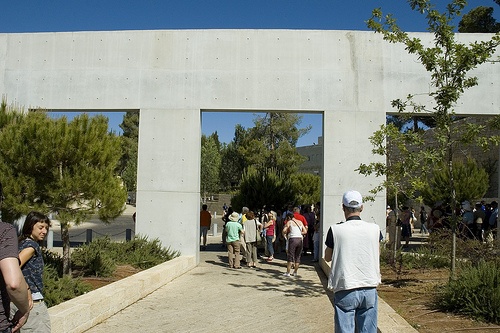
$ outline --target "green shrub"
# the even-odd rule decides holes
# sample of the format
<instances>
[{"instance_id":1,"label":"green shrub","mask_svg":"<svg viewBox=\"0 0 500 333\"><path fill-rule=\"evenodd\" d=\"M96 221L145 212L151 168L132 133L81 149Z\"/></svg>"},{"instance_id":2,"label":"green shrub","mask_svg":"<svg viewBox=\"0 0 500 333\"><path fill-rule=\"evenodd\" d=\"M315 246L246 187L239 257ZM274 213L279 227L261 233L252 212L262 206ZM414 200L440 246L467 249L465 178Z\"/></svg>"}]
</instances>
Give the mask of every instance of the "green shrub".
<instances>
[{"instance_id":1,"label":"green shrub","mask_svg":"<svg viewBox=\"0 0 500 333\"><path fill-rule=\"evenodd\" d=\"M49 267L55 270L57 274L60 278L63 274L63 261L62 256L56 253L49 251L45 249L42 249L42 254L44 262L45 267Z\"/></svg>"},{"instance_id":2,"label":"green shrub","mask_svg":"<svg viewBox=\"0 0 500 333\"><path fill-rule=\"evenodd\" d=\"M475 266L469 265L462 268L456 280L451 280L436 298L436 305L440 309L466 315L479 320L500 324L500 264L497 262L486 262L482 261Z\"/></svg>"},{"instance_id":3,"label":"green shrub","mask_svg":"<svg viewBox=\"0 0 500 333\"><path fill-rule=\"evenodd\" d=\"M137 268L144 269L150 268L179 256L179 252L170 250L170 248L162 248L161 243L158 238L151 241L146 238L148 237L139 237L139 236L128 242L117 243L115 255L118 262L122 264L129 264Z\"/></svg>"},{"instance_id":4,"label":"green shrub","mask_svg":"<svg viewBox=\"0 0 500 333\"><path fill-rule=\"evenodd\" d=\"M498 257L498 255L495 251L489 244L483 243L473 239L468 239L460 237L456 237L456 257L461 260L471 261L473 263L477 263L481 261L491 261ZM448 229L435 230L430 235L428 245L434 252L447 254L450 257L452 244L452 231Z\"/></svg>"},{"instance_id":5,"label":"green shrub","mask_svg":"<svg viewBox=\"0 0 500 333\"><path fill-rule=\"evenodd\" d=\"M179 256L179 252L168 249L162 248L161 243L157 238L151 241L144 237L136 237L132 240L127 242L112 242L107 236L93 241L92 243L81 246L74 251L72 255L72 261L74 265L82 270L87 275L92 275L105 277L113 274L117 264L128 264L141 269L147 269Z\"/></svg>"},{"instance_id":6,"label":"green shrub","mask_svg":"<svg viewBox=\"0 0 500 333\"><path fill-rule=\"evenodd\" d=\"M425 270L426 269L433 269L448 268L450 265L449 253L444 253L438 250L433 249L427 246L423 245L418 248L416 252L407 253L403 255L403 264L405 268L410 269L414 268L415 269Z\"/></svg>"},{"instance_id":7,"label":"green shrub","mask_svg":"<svg viewBox=\"0 0 500 333\"><path fill-rule=\"evenodd\" d=\"M103 237L95 240L89 244L83 245L75 249L72 253L72 261L74 268L81 270L86 276L91 275L104 277L111 276L115 269L117 264L129 264L137 268L146 269L179 256L179 252L168 249L162 248L159 240L157 239L150 241L145 237L137 237L133 240L129 242L112 242L109 237ZM50 307L83 294L93 289L91 285L86 283L79 278L76 278L62 274L62 257L55 253L43 249L44 264L45 264L43 276L44 286L44 298L49 308Z\"/></svg>"},{"instance_id":8,"label":"green shrub","mask_svg":"<svg viewBox=\"0 0 500 333\"><path fill-rule=\"evenodd\" d=\"M44 292L44 299L48 307L54 306L58 304L81 295L93 289L92 286L84 282L80 279L66 275L61 277L55 268L49 265L45 265L43 274Z\"/></svg>"},{"instance_id":9,"label":"green shrub","mask_svg":"<svg viewBox=\"0 0 500 333\"><path fill-rule=\"evenodd\" d=\"M403 269L435 269L446 268L450 266L449 253L445 252L439 248L436 249L427 245L422 245L414 252L409 253L403 252L399 249L396 251L396 255L394 260L394 251L383 246L381 247L380 258L381 265L388 265L399 271Z\"/></svg>"},{"instance_id":10,"label":"green shrub","mask_svg":"<svg viewBox=\"0 0 500 333\"><path fill-rule=\"evenodd\" d=\"M114 247L108 236L103 238L97 239L88 244L85 244L75 249L72 254L72 262L75 268L80 269L86 276L90 275L102 277L108 277L112 275L116 268L115 260L113 260L110 250Z\"/></svg>"}]
</instances>

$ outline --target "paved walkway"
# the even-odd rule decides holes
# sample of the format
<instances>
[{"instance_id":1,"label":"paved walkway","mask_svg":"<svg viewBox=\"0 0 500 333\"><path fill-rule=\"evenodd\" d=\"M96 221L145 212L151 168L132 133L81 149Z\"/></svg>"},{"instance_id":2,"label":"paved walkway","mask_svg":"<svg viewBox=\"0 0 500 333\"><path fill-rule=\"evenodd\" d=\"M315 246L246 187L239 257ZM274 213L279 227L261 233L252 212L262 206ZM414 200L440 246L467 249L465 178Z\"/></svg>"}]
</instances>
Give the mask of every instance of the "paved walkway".
<instances>
[{"instance_id":1,"label":"paved walkway","mask_svg":"<svg viewBox=\"0 0 500 333\"><path fill-rule=\"evenodd\" d=\"M306 333L333 332L333 294L325 289L326 278L322 271L311 262L313 256L305 256L299 270L299 277L283 277L286 261L283 253L271 263L260 262L257 269L243 268L238 270L227 268L227 253L220 245L220 237L209 236L209 243L207 250L200 253L200 264L195 268L86 332L92 333L107 332L251 332L297 332Z\"/></svg>"}]
</instances>

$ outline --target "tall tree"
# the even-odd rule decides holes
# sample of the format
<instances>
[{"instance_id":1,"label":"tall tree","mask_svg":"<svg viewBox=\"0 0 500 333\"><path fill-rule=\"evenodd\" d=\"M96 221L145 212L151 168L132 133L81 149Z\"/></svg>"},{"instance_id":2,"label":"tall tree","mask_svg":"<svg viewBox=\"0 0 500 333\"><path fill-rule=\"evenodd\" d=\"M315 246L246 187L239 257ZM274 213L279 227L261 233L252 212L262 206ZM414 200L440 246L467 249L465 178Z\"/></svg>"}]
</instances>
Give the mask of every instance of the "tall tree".
<instances>
[{"instance_id":1,"label":"tall tree","mask_svg":"<svg viewBox=\"0 0 500 333\"><path fill-rule=\"evenodd\" d=\"M456 181L456 195L458 203L466 200L471 201L483 197L488 190L489 180L489 176L485 169L478 166L476 162L470 158L465 161L454 161L453 176ZM429 179L425 184L422 190L422 194L424 201L428 204L433 204L438 201L447 202L451 202L450 193L447 189L449 182L449 174L445 164L442 163L436 167L434 172L428 175Z\"/></svg>"},{"instance_id":2,"label":"tall tree","mask_svg":"<svg viewBox=\"0 0 500 333\"><path fill-rule=\"evenodd\" d=\"M246 133L248 132L239 124L235 126L235 132L233 140L228 144L221 148L221 159L220 182L222 189L227 190L235 187L239 184L245 165L245 159L241 152L242 151L241 146L245 140Z\"/></svg>"},{"instance_id":3,"label":"tall tree","mask_svg":"<svg viewBox=\"0 0 500 333\"><path fill-rule=\"evenodd\" d=\"M411 37L400 29L392 15L383 16L381 9L375 9L368 23L368 27L377 32L383 34L384 39L392 43L402 43L410 54L415 54L424 67L429 72L432 89L428 94L435 100L431 109L415 101L413 93L404 98L392 101L392 106L402 113L410 112L414 113L427 112L436 120L435 137L437 146L426 151L428 162L444 161L447 166L447 171L450 176L448 187L451 200L450 205L455 208L457 201L453 165L454 150L457 142L455 138L456 133L452 133L452 125L454 114L454 108L465 90L475 86L478 82L477 78L469 74L473 69L490 60L500 42L500 37L498 33L489 40L483 41L477 41L468 45L460 43L455 39L453 22L455 18L459 17L466 4L466 0L452 0L443 12L439 12L429 0L408 0L411 8L426 16L429 31L434 37L432 46L426 46L418 37ZM452 216L452 226L453 230L452 249L451 277L454 278L455 264L456 216ZM467 133L461 137L465 141L474 141L477 137L477 127L469 126Z\"/></svg>"},{"instance_id":4,"label":"tall tree","mask_svg":"<svg viewBox=\"0 0 500 333\"><path fill-rule=\"evenodd\" d=\"M240 211L244 205L256 211L260 211L265 207L281 208L294 200L294 195L292 187L291 179L275 169L262 170L250 165L243 173L238 193L231 199L231 205L235 211Z\"/></svg>"},{"instance_id":5,"label":"tall tree","mask_svg":"<svg viewBox=\"0 0 500 333\"><path fill-rule=\"evenodd\" d=\"M321 191L321 176L305 173L296 173L291 176L292 188L295 197L293 202L300 205L305 204L313 204L320 201Z\"/></svg>"},{"instance_id":6,"label":"tall tree","mask_svg":"<svg viewBox=\"0 0 500 333\"><path fill-rule=\"evenodd\" d=\"M480 6L473 9L468 13L463 16L461 21L459 22L458 31L462 33L496 33L500 31L500 25L493 16L493 7Z\"/></svg>"},{"instance_id":7,"label":"tall tree","mask_svg":"<svg viewBox=\"0 0 500 333\"><path fill-rule=\"evenodd\" d=\"M252 165L263 170L274 168L289 175L296 171L304 159L295 149L298 139L309 131L311 127L299 128L301 116L290 113L279 113L271 112L264 115L266 116L257 116L254 120L254 127L249 129L243 143L240 147L240 152L244 156L246 165Z\"/></svg>"},{"instance_id":8,"label":"tall tree","mask_svg":"<svg viewBox=\"0 0 500 333\"><path fill-rule=\"evenodd\" d=\"M38 210L45 213L56 213L61 225L61 235L63 243L63 270L66 275L70 272L70 252L69 229L72 224L78 224L96 213L103 222L108 222L122 213L126 199L126 191L121 181L115 173L121 153L119 139L112 133L108 132L107 117L99 116L91 118L84 114L76 117L68 124L65 117L55 120L49 118L45 112L31 112L26 114L17 114L14 121L5 125L0 131L0 182L3 183L5 200L2 209L3 216L17 217L32 210ZM14 110L5 112L17 112Z\"/></svg>"},{"instance_id":9,"label":"tall tree","mask_svg":"<svg viewBox=\"0 0 500 333\"><path fill-rule=\"evenodd\" d=\"M221 156L217 144L218 142L216 133L215 133L208 137L204 135L202 136L201 145L201 191L204 195L205 198L208 193L218 193L220 188L219 183L220 179L219 175L221 166Z\"/></svg>"},{"instance_id":10,"label":"tall tree","mask_svg":"<svg viewBox=\"0 0 500 333\"><path fill-rule=\"evenodd\" d=\"M120 160L120 173L128 191L136 191L137 185L137 171L138 149L139 127L139 111L127 111L124 116L121 124L119 125L123 132L123 134L121 138L123 154Z\"/></svg>"}]
</instances>

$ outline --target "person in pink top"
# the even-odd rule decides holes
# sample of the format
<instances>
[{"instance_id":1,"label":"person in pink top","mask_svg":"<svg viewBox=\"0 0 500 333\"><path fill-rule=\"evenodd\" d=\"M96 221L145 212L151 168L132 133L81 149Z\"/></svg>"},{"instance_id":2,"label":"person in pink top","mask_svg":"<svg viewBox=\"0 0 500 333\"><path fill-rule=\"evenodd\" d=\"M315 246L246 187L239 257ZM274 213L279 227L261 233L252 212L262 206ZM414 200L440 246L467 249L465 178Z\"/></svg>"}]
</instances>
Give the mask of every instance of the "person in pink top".
<instances>
[{"instance_id":1,"label":"person in pink top","mask_svg":"<svg viewBox=\"0 0 500 333\"><path fill-rule=\"evenodd\" d=\"M271 262L274 258L274 248L273 243L275 235L275 228L276 224L277 214L275 211L270 211L268 215L268 221L264 223L264 228L266 231L266 236L267 248L269 252L269 256L267 260L269 262Z\"/></svg>"}]
</instances>

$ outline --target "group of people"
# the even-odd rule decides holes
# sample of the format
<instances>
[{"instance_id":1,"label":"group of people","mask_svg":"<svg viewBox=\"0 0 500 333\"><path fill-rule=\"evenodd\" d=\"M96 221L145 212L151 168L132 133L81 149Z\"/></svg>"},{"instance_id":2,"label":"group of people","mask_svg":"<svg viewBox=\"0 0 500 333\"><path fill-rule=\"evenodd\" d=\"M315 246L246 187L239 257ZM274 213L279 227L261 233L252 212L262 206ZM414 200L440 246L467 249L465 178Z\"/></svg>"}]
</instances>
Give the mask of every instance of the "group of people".
<instances>
[{"instance_id":1,"label":"group of people","mask_svg":"<svg viewBox=\"0 0 500 333\"><path fill-rule=\"evenodd\" d=\"M42 276L44 264L40 245L47 235L50 225L50 220L46 215L32 210L27 216L21 228L19 237L17 231L11 224L0 222L0 243L2 247L0 252L1 290L0 323L0 332L38 332L43 333L51 331L50 318L47 307L44 301Z\"/></svg>"},{"instance_id":2,"label":"group of people","mask_svg":"<svg viewBox=\"0 0 500 333\"><path fill-rule=\"evenodd\" d=\"M360 215L363 210L363 200L360 192L351 190L344 193L342 200L342 205L345 221L333 225L328 229L325 245L324 260L332 263L327 287L335 292L334 299L335 312L334 316L335 332L377 333L378 297L376 288L381 281L379 262L379 244L383 237L378 224L363 221ZM274 250L273 241L280 235L286 240L287 264L285 277L297 276L301 255L308 238L309 230L313 229L312 236L314 260L319 259L319 221L315 221L311 224L297 207L289 207L282 215L282 223L277 223L280 219L278 213L271 210L259 219L254 212L244 207L241 213L235 212L228 206L222 241L228 250L228 264L230 268L238 269L242 268L240 260L240 252L245 259L248 267L255 267L257 256L256 246L259 233L267 229L264 235L269 253L268 262L273 260Z\"/></svg>"},{"instance_id":3,"label":"group of people","mask_svg":"<svg viewBox=\"0 0 500 333\"><path fill-rule=\"evenodd\" d=\"M226 223L223 228L222 240L223 246L228 248L229 268L240 268L240 258L246 261L247 267L256 268L257 259L257 246L261 243L264 248L264 259L268 262L272 262L276 251L284 250L287 255L287 270L283 275L288 276L296 276L300 265L301 255L308 250L315 255L313 261L317 262L319 258L319 216L313 212L311 206L305 206L303 211L298 207L289 206L287 210L283 213L272 210L264 210L261 216L243 206L241 213L234 212L230 206L222 220Z\"/></svg>"},{"instance_id":4,"label":"group of people","mask_svg":"<svg viewBox=\"0 0 500 333\"><path fill-rule=\"evenodd\" d=\"M497 232L498 228L498 201L493 201L490 203L480 202L476 202L473 208L469 201L464 201L461 205L460 216L462 217L459 226L459 230L462 237L470 239L475 239L482 242L492 243L498 236Z\"/></svg>"},{"instance_id":5,"label":"group of people","mask_svg":"<svg viewBox=\"0 0 500 333\"><path fill-rule=\"evenodd\" d=\"M401 239L405 240L403 247L408 245L412 232L416 222L420 221L420 233L424 234L433 231L445 228L450 228L452 212L450 205L447 205L439 200L428 213L425 206L421 206L418 215L413 207L403 206L398 214L388 206L386 213L386 223L389 236L388 245L391 249L396 241L399 248ZM473 205L467 200L462 202L455 212L458 219L458 234L464 238L473 239L483 242L492 243L497 236L498 224L498 201L493 201L487 204L483 201L477 202ZM401 227L401 238L396 233L397 226Z\"/></svg>"}]
</instances>

